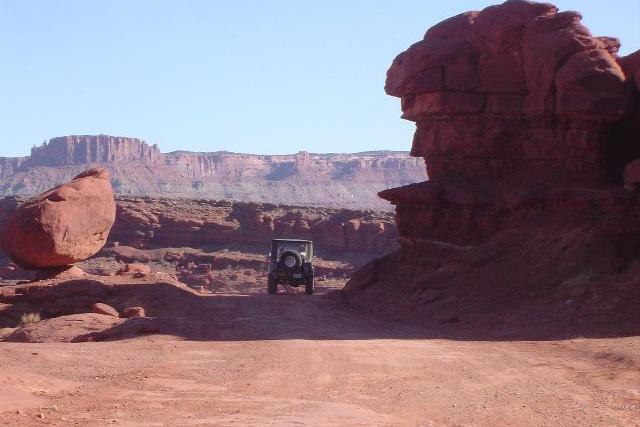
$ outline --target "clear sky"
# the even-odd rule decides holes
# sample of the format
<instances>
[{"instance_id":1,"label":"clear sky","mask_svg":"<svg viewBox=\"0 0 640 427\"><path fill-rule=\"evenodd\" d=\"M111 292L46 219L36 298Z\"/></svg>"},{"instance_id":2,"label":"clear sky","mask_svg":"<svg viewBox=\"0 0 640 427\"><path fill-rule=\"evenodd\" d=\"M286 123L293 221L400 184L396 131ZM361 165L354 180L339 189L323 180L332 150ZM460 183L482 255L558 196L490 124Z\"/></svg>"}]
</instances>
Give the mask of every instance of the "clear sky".
<instances>
[{"instance_id":1,"label":"clear sky","mask_svg":"<svg viewBox=\"0 0 640 427\"><path fill-rule=\"evenodd\" d=\"M350 152L380 149L409 150L414 124L399 119L399 100L384 95L383 86L386 71L394 56L422 37L427 27L465 10L478 10L497 1L357 0L211 0L207 1L117 0L0 0L0 156L22 156L45 139L68 134L106 134L138 137L159 145L164 152L180 149L196 151L224 150L253 153ZM617 0L607 1L564 0L554 2L562 9L580 10L594 35L613 35L623 40L623 54L640 49L640 0Z\"/></svg>"}]
</instances>

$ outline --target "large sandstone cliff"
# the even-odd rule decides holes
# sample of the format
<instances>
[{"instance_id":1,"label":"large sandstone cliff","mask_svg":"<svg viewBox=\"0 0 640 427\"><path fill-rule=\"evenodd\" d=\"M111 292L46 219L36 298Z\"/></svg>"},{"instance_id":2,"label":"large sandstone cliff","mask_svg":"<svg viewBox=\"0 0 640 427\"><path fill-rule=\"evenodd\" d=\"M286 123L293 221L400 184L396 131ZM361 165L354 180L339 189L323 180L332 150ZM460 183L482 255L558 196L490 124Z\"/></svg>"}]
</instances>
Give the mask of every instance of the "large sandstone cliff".
<instances>
[{"instance_id":1,"label":"large sandstone cliff","mask_svg":"<svg viewBox=\"0 0 640 427\"><path fill-rule=\"evenodd\" d=\"M181 151L163 154L156 145L151 146L140 139L101 135L97 136L67 136L53 139L39 147L34 147L29 158L0 158L0 195L31 195L44 191L58 183L66 181L91 165L100 164L111 172L115 193L128 195L228 199L260 202L360 208L386 208L387 204L375 197L378 190L424 180L426 172L423 162L402 152L370 152L350 154L316 154L304 152L290 155L256 155L225 152L197 153Z\"/></svg>"},{"instance_id":2,"label":"large sandstone cliff","mask_svg":"<svg viewBox=\"0 0 640 427\"><path fill-rule=\"evenodd\" d=\"M619 40L608 37L595 37L581 24L578 12L561 12L552 5L519 0L510 0L500 5L458 15L429 29L423 39L398 56L389 69L385 88L388 94L400 97L404 118L417 122L411 155L424 158L430 180L380 192L380 196L394 204L402 249L370 264L357 273L344 290L348 301L365 309L414 317L420 321L463 325L466 331L478 328L491 333L529 336L573 334L579 325L588 325L586 334L633 333L640 331L637 315L638 284L640 196L622 189L622 168L640 155L640 51L621 59L617 56ZM637 187L640 176L627 189Z\"/></svg>"},{"instance_id":3,"label":"large sandstone cliff","mask_svg":"<svg viewBox=\"0 0 640 427\"><path fill-rule=\"evenodd\" d=\"M638 156L638 130L627 124L637 122L637 90L633 82L638 68L636 54L626 58L617 58L619 40L608 37L594 37L582 23L578 12L559 12L554 5L513 0L476 12L467 12L447 20L428 30L424 38L397 57L388 72L385 88L388 94L400 97L404 118L417 122L411 155L424 158L431 181L381 192L380 196L396 205L397 219L401 234L407 238L453 237L468 241L496 233L507 219L532 206L557 206L559 197L576 201L584 196L558 196L560 188L594 188L621 181L623 165Z\"/></svg>"}]
</instances>

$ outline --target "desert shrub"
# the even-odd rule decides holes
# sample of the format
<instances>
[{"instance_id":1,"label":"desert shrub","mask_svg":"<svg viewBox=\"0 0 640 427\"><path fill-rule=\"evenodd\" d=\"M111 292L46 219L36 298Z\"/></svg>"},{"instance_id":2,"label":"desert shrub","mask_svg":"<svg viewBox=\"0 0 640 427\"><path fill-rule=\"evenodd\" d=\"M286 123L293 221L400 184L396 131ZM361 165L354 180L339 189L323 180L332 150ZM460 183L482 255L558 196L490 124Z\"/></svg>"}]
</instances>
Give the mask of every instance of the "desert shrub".
<instances>
[{"instance_id":1,"label":"desert shrub","mask_svg":"<svg viewBox=\"0 0 640 427\"><path fill-rule=\"evenodd\" d=\"M22 181L21 181L14 184L12 190L14 193L24 189L26 188L26 184Z\"/></svg>"},{"instance_id":2,"label":"desert shrub","mask_svg":"<svg viewBox=\"0 0 640 427\"><path fill-rule=\"evenodd\" d=\"M21 325L25 325L37 322L41 320L40 314L38 313L30 312L28 313L23 313L21 317Z\"/></svg>"}]
</instances>

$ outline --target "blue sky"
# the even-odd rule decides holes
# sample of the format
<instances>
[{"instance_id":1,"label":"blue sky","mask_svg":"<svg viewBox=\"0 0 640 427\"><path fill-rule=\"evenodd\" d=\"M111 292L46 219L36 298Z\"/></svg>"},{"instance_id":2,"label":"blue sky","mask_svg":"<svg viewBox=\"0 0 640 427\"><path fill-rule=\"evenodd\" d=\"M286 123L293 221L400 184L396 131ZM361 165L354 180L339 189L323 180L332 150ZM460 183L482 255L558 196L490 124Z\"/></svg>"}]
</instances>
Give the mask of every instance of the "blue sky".
<instances>
[{"instance_id":1,"label":"blue sky","mask_svg":"<svg viewBox=\"0 0 640 427\"><path fill-rule=\"evenodd\" d=\"M107 134L139 137L156 144L165 152L181 149L196 151L225 150L266 154L289 153L305 150L316 152L350 152L379 149L409 150L414 124L399 119L399 100L384 95L383 86L386 71L394 56L422 37L426 29L441 20L467 10L477 10L496 2L487 1L287 0L133 1L41 0L0 0L0 94L0 156L26 156L32 146L52 137L70 134ZM595 35L615 35L622 40L624 54L640 49L640 0L601 1L565 0L555 2L561 9L581 10L585 23Z\"/></svg>"}]
</instances>

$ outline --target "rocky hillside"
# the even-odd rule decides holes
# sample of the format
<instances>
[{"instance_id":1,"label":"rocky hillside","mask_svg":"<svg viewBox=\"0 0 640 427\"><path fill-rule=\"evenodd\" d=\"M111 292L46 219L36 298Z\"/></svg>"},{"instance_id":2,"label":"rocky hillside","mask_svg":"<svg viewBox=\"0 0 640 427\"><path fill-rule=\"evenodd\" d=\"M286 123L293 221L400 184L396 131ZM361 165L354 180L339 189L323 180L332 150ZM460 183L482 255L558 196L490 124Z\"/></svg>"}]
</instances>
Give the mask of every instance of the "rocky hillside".
<instances>
[{"instance_id":1,"label":"rocky hillside","mask_svg":"<svg viewBox=\"0 0 640 427\"><path fill-rule=\"evenodd\" d=\"M225 152L199 153L181 151L163 154L157 145L149 145L141 139L100 135L96 136L70 136L55 138L31 150L31 156L22 158L0 158L0 195L31 195L39 193L58 183L64 182L92 165L101 164L111 172L114 190L121 195L225 199L259 202L339 207L388 209L388 204L377 198L376 193L383 189L426 180L426 171L422 160L409 157L408 153L384 151L349 154L316 154L304 152L290 155L256 155Z\"/></svg>"}]
</instances>

